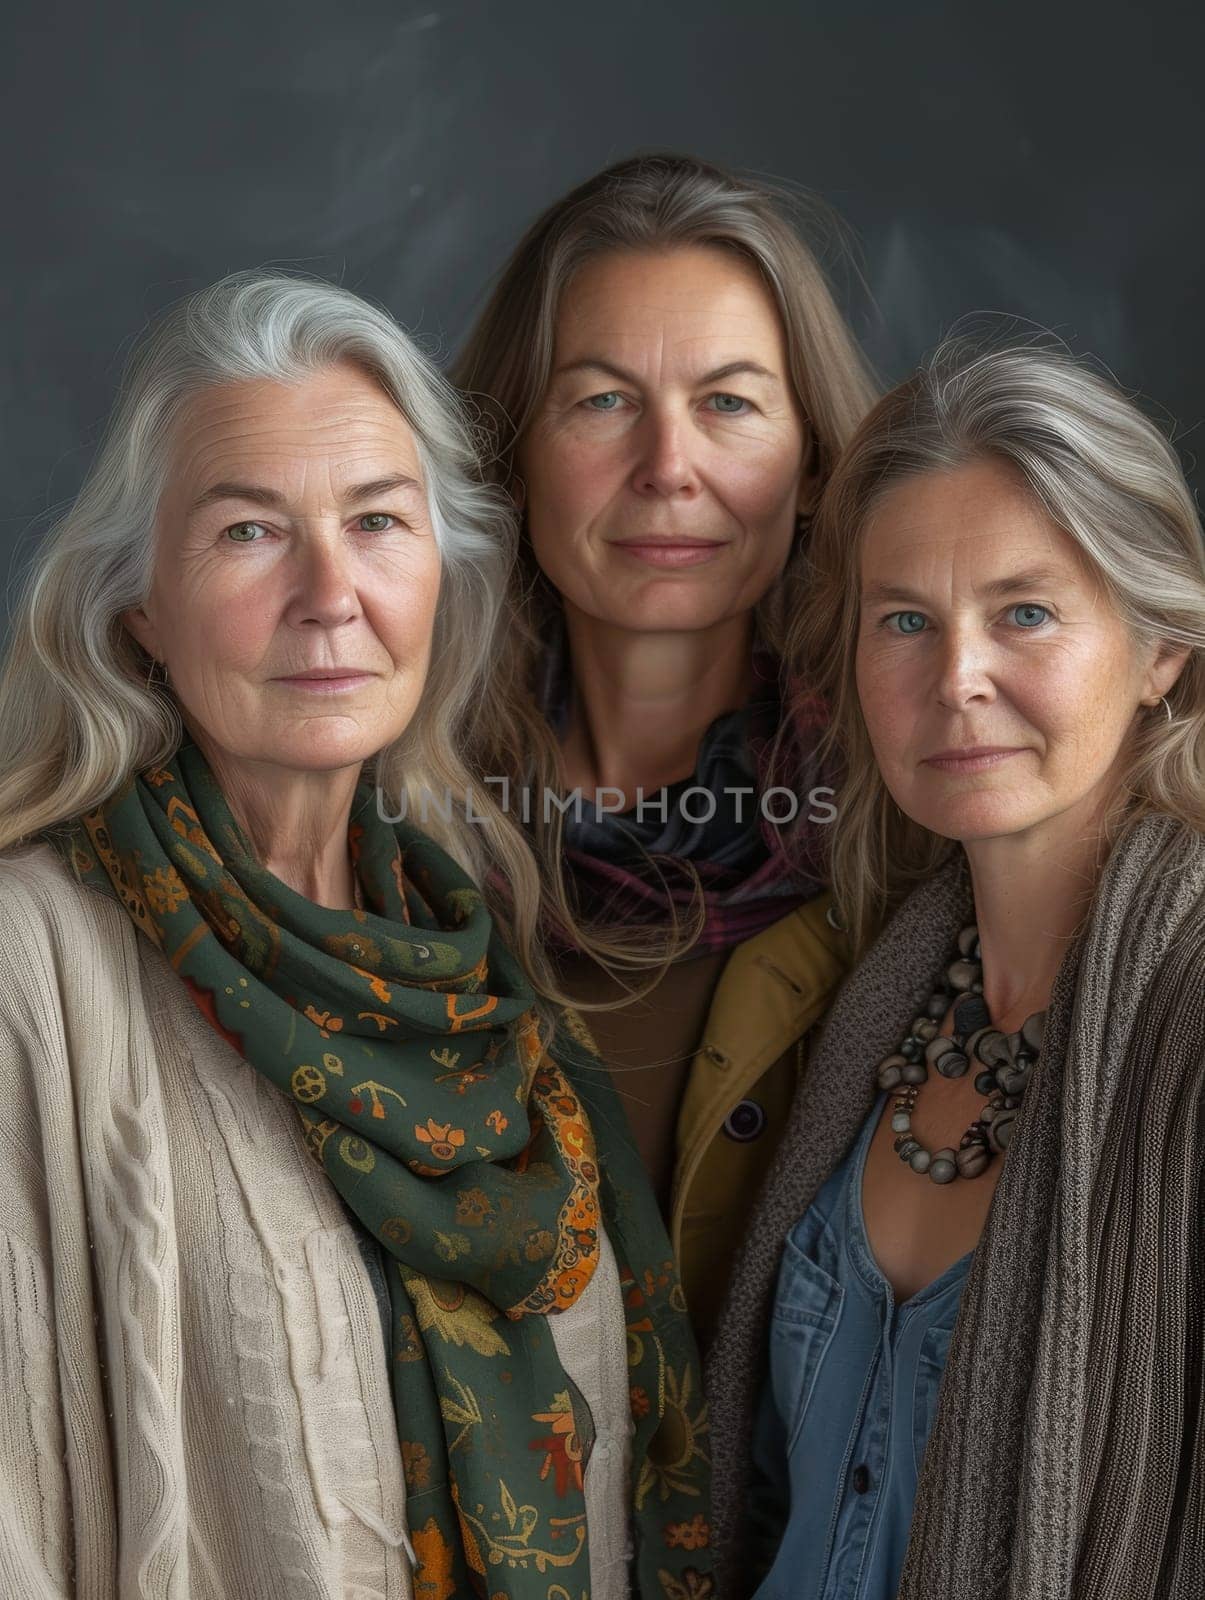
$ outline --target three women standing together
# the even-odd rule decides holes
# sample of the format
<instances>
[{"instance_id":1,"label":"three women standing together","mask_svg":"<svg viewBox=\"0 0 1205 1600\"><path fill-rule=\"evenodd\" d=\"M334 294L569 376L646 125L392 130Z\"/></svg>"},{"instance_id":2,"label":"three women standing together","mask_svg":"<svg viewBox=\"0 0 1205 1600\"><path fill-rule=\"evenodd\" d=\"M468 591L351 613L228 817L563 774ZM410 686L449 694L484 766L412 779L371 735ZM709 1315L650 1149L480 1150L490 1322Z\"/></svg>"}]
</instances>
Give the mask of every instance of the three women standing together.
<instances>
[{"instance_id":1,"label":"three women standing together","mask_svg":"<svg viewBox=\"0 0 1205 1600\"><path fill-rule=\"evenodd\" d=\"M0 1589L30 1596L612 1597L991 1595L1192 1596L1205 1578L1199 1223L1205 1034L1205 544L1174 453L1109 382L1049 350L951 347L879 404L816 264L777 196L695 161L647 157L610 170L556 204L520 243L454 374L493 441L483 463L463 404L388 318L344 291L299 279L241 274L177 306L141 344L89 482L30 568L0 681L0 1060L8 1103L0 1348L11 1406L0 1439Z\"/></svg>"}]
</instances>

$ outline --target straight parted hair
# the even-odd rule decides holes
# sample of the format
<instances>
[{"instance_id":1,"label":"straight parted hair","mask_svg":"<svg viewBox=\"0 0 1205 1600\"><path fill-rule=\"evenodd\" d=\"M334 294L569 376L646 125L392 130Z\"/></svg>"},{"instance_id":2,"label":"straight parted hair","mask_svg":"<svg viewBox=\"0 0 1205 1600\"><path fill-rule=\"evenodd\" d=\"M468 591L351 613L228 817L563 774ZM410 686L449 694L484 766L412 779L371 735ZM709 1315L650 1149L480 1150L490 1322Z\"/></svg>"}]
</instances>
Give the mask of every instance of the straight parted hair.
<instances>
[{"instance_id":1,"label":"straight parted hair","mask_svg":"<svg viewBox=\"0 0 1205 1600\"><path fill-rule=\"evenodd\" d=\"M136 773L170 758L184 736L179 707L163 682L148 683L151 660L118 619L145 599L152 580L158 507L170 471L175 427L192 399L206 388L254 379L291 383L346 359L374 377L411 426L418 453L442 569L429 674L412 722L365 770L392 816L405 809L483 885L517 955L542 990L549 975L539 931L539 883L529 844L518 823L473 779L464 757L490 674L516 539L514 511L505 495L482 479L474 431L453 389L389 315L342 288L300 276L249 272L230 276L172 307L136 345L94 465L73 505L37 547L19 589L0 677L0 850L103 804ZM510 887L504 898L490 888L495 873ZM471 792L474 814L470 823L463 798Z\"/></svg>"},{"instance_id":2,"label":"straight parted hair","mask_svg":"<svg viewBox=\"0 0 1205 1600\"><path fill-rule=\"evenodd\" d=\"M498 483L513 491L519 486L515 455L540 407L550 379L559 306L576 272L591 259L614 253L658 253L692 246L731 251L753 266L771 294L783 324L792 389L812 435L820 487L874 397L877 388L807 239L810 233L835 231L835 219L813 198L791 188L737 175L693 157L650 153L627 159L595 175L550 206L521 237L451 371L454 383L483 410L494 431L494 471ZM560 599L540 572L528 539L522 535L492 717L480 719L475 765L543 795L563 788L559 745L536 701L535 689L542 657L559 621ZM583 929L562 871L560 812L537 807L531 822L547 905L554 920L575 933L578 945L609 963L642 965L642 951L661 959L674 944L634 931ZM802 560L802 541L797 540L782 576L756 609L758 642L781 656L786 643L787 597Z\"/></svg>"},{"instance_id":3,"label":"straight parted hair","mask_svg":"<svg viewBox=\"0 0 1205 1600\"><path fill-rule=\"evenodd\" d=\"M1049 518L1073 540L1137 642L1188 647L1190 655L1164 706L1142 712L1134 732L1115 821L1116 835L1148 812L1168 813L1205 834L1205 541L1194 499L1175 450L1155 425L1106 377L1059 347L1033 340L999 344L956 335L943 343L917 373L882 398L861 425L828 484L810 535L808 565L788 650L789 659L828 698L832 719L827 739L844 773L829 841L829 871L838 908L857 950L864 948L883 917L908 888L934 871L957 846L900 813L880 776L861 712L855 678L860 611L860 551L863 534L883 497L905 480L988 459L1010 464Z\"/></svg>"}]
</instances>

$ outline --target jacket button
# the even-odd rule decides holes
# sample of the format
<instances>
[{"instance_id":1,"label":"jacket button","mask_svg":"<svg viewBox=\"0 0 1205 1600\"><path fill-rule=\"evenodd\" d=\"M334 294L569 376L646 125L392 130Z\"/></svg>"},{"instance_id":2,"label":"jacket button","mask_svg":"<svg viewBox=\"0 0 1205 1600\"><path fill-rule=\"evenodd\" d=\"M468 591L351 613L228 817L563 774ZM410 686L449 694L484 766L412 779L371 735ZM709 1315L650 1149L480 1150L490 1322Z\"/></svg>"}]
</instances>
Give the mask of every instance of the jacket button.
<instances>
[{"instance_id":1,"label":"jacket button","mask_svg":"<svg viewBox=\"0 0 1205 1600\"><path fill-rule=\"evenodd\" d=\"M864 1464L860 1464L854 1470L852 1477L852 1486L859 1495L867 1492L870 1486L870 1475L868 1469Z\"/></svg>"},{"instance_id":2,"label":"jacket button","mask_svg":"<svg viewBox=\"0 0 1205 1600\"><path fill-rule=\"evenodd\" d=\"M757 1139L765 1129L767 1118L764 1108L757 1102L751 1099L745 1099L738 1103L723 1123L723 1131L727 1137L737 1142L751 1142Z\"/></svg>"}]
</instances>

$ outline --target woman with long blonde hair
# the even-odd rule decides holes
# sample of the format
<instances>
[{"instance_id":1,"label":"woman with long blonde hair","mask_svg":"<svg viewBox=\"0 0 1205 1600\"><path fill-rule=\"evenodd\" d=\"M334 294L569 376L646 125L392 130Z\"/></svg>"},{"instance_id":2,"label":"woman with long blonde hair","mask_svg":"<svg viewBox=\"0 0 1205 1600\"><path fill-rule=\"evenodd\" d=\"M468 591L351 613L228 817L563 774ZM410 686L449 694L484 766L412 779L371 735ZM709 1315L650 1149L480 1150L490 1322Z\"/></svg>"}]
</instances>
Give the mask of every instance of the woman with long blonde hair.
<instances>
[{"instance_id":1,"label":"woman with long blonde hair","mask_svg":"<svg viewBox=\"0 0 1205 1600\"><path fill-rule=\"evenodd\" d=\"M514 605L491 714L478 723L477 766L506 780L534 840L562 982L592 1008L590 1020L627 1103L635 1137L690 1267L687 1297L701 1327L723 1282L726 1241L757 1185L793 1089L795 1058L778 1039L778 1021L801 1002L775 980L779 944L809 943L816 961L801 1003L819 1008L842 958L823 916L817 862L829 795L816 756L825 708L782 670L783 627L817 496L873 395L872 382L810 241L833 220L806 197L684 155L650 154L619 162L558 199L532 224L512 253L453 369L455 383L495 422L497 475L523 514ZM713 999L729 957L775 926L779 934L742 963L744 976ZM727 1015L745 1005L775 1026L732 1046ZM656 981L632 995L642 970L661 962Z\"/></svg>"}]
</instances>

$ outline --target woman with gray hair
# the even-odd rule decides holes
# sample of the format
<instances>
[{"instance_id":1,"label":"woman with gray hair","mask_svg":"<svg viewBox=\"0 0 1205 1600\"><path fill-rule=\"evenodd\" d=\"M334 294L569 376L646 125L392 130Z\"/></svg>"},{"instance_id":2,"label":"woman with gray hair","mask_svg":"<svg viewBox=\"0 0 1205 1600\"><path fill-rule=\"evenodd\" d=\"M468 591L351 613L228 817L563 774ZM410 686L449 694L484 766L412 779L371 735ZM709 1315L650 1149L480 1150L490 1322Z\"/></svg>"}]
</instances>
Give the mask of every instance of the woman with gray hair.
<instances>
[{"instance_id":1,"label":"woman with gray hair","mask_svg":"<svg viewBox=\"0 0 1205 1600\"><path fill-rule=\"evenodd\" d=\"M292 277L241 274L178 305L140 345L90 480L33 561L0 680L0 1077L7 1111L0 1336L7 1419L0 1433L0 1592L26 1597L461 1596L625 1595L705 1582L706 1555L690 1531L707 1510L692 1344L656 1206L586 1033L542 988L536 869L517 825L472 784L462 755L492 657L514 535L509 507L484 484L453 392L387 316L342 289ZM407 800L433 818L427 832L399 818Z\"/></svg>"},{"instance_id":2,"label":"woman with gray hair","mask_svg":"<svg viewBox=\"0 0 1205 1600\"><path fill-rule=\"evenodd\" d=\"M788 1132L751 1223L710 1365L721 1592L767 1600L1065 1597L1069 1600L1189 1600L1205 1592L1202 1190L1205 1162L1205 541L1174 450L1114 384L1060 352L1034 345L987 349L955 340L874 408L835 472L812 535L811 584L793 648L829 695L845 775L830 855L835 897L860 957L809 1054Z\"/></svg>"}]
</instances>

